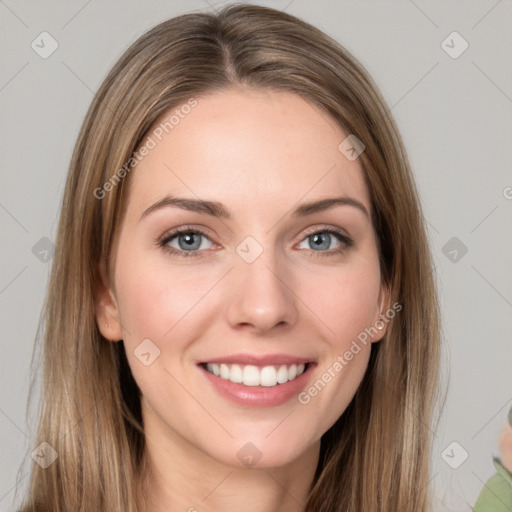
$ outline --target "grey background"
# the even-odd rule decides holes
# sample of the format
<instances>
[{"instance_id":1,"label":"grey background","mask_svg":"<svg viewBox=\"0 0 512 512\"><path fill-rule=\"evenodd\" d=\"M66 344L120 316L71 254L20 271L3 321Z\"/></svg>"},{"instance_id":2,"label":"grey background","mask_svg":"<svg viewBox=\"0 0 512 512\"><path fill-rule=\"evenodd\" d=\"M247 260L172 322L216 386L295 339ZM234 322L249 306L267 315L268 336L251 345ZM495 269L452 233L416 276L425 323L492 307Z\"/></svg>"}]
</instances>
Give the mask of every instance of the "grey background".
<instances>
[{"instance_id":1,"label":"grey background","mask_svg":"<svg viewBox=\"0 0 512 512\"><path fill-rule=\"evenodd\" d=\"M444 325L443 360L447 400L435 438L432 481L439 503L436 510L469 511L486 479L493 475L492 455L497 453L497 440L512 401L512 227L512 65L512 0L448 1L323 1L286 0L260 3L288 11L323 29L352 52L372 74L390 105L402 132L420 190L438 275ZM36 426L37 410L25 417L31 355L51 262L51 253L44 252L48 239L54 241L61 197L72 149L85 112L106 73L128 45L149 28L167 18L193 10L212 10L229 2L183 1L46 1L0 0L1 71L0 75L1 137L0 227L3 245L0 280L1 325L0 448L0 512L13 509L27 483ZM43 30L49 32L59 45L53 54L44 60L30 46ZM469 48L456 59L447 54L440 43L455 30L468 42ZM455 40L447 39L454 52L462 46ZM468 249L462 256L461 243Z\"/></svg>"}]
</instances>

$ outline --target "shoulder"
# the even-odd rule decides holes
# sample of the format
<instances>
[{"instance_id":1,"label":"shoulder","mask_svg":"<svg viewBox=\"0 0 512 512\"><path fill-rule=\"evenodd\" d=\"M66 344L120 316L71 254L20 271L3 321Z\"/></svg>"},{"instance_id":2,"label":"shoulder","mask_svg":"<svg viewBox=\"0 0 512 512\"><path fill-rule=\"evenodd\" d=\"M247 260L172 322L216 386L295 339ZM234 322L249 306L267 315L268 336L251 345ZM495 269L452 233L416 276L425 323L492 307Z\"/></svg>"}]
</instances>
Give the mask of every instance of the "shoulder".
<instances>
[{"instance_id":1,"label":"shoulder","mask_svg":"<svg viewBox=\"0 0 512 512\"><path fill-rule=\"evenodd\" d=\"M499 459L494 458L493 462L497 472L485 484L473 508L474 512L509 512L512 508L512 474L503 465Z\"/></svg>"}]
</instances>

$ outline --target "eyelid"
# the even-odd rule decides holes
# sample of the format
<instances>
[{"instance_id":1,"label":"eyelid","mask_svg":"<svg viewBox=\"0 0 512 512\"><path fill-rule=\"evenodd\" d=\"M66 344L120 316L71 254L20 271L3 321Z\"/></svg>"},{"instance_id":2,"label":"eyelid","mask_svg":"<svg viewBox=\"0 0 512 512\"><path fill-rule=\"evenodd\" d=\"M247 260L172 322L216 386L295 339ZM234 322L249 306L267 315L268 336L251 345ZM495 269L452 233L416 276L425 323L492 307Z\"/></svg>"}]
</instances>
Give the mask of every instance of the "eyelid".
<instances>
[{"instance_id":1,"label":"eyelid","mask_svg":"<svg viewBox=\"0 0 512 512\"><path fill-rule=\"evenodd\" d=\"M348 232L348 231L342 228L334 226L329 225L315 225L310 228L306 228L306 230L302 232L302 236L301 241L306 237L310 235L318 232L329 231L333 231L350 239L352 238Z\"/></svg>"},{"instance_id":2,"label":"eyelid","mask_svg":"<svg viewBox=\"0 0 512 512\"><path fill-rule=\"evenodd\" d=\"M191 232L200 234L206 237L211 240L211 236L208 232L209 230L203 226L191 225L186 224L175 228L172 228L164 232L157 240L158 243L161 243L182 233L187 233Z\"/></svg>"}]
</instances>

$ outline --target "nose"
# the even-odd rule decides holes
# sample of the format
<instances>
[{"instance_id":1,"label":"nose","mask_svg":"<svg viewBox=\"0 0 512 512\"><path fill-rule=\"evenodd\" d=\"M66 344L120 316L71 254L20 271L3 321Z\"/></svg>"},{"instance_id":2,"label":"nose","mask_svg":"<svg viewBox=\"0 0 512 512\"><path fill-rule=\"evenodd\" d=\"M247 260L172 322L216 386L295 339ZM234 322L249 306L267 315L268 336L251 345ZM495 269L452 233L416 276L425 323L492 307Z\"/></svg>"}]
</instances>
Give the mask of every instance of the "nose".
<instances>
[{"instance_id":1,"label":"nose","mask_svg":"<svg viewBox=\"0 0 512 512\"><path fill-rule=\"evenodd\" d=\"M250 264L240 259L231 275L233 289L227 309L227 319L232 328L239 330L248 330L260 335L279 329L284 329L295 324L298 316L297 303L298 298L294 292L291 272L285 270L284 261L279 265L276 257L265 252Z\"/></svg>"}]
</instances>

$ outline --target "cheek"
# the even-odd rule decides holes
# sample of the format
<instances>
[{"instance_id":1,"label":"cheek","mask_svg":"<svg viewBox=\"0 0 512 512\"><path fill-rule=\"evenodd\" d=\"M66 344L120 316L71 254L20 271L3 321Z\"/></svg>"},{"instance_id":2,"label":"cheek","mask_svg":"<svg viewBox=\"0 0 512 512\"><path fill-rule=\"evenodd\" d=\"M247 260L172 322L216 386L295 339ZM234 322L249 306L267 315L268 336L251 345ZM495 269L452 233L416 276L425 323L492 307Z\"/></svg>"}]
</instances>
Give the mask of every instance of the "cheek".
<instances>
[{"instance_id":1,"label":"cheek","mask_svg":"<svg viewBox=\"0 0 512 512\"><path fill-rule=\"evenodd\" d=\"M157 345L191 309L201 298L204 293L201 284L201 277L177 266L172 266L165 263L165 255L149 258L142 253L137 254L133 251L130 258L119 257L116 269L116 288L118 292L118 303L122 322L132 343L145 338L154 339Z\"/></svg>"},{"instance_id":2,"label":"cheek","mask_svg":"<svg viewBox=\"0 0 512 512\"><path fill-rule=\"evenodd\" d=\"M168 369L174 374L174 368L181 364L181 357L187 344L197 335L190 325L190 319L194 317L201 299L210 284L211 279L205 279L186 271L178 266L172 267L165 262L165 256L150 259L142 252L125 250L123 254L130 254L130 257L119 256L116 266L116 282L117 300L123 332L123 339L129 364L135 379L144 395L155 396L161 393L167 397L170 377L163 370ZM149 353L150 364L146 366L141 358L145 353Z\"/></svg>"},{"instance_id":3,"label":"cheek","mask_svg":"<svg viewBox=\"0 0 512 512\"><path fill-rule=\"evenodd\" d=\"M378 314L378 299L380 287L379 266L365 265L347 266L334 272L320 276L311 275L309 280L305 280L302 285L303 294L308 299L305 301L318 318L326 327L326 338L331 346L341 349L377 320Z\"/></svg>"},{"instance_id":4,"label":"cheek","mask_svg":"<svg viewBox=\"0 0 512 512\"><path fill-rule=\"evenodd\" d=\"M316 379L299 397L299 402L318 415L322 432L330 428L347 407L354 396L365 374L371 351L369 329L377 319L380 276L378 261L372 258L357 264L340 267L333 272L305 280L302 285L303 295L309 297L308 303L315 314L324 326L323 333L325 342L321 364L317 369Z\"/></svg>"}]
</instances>

